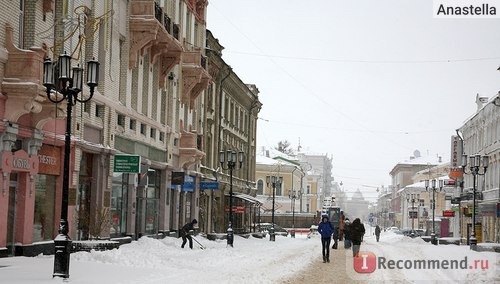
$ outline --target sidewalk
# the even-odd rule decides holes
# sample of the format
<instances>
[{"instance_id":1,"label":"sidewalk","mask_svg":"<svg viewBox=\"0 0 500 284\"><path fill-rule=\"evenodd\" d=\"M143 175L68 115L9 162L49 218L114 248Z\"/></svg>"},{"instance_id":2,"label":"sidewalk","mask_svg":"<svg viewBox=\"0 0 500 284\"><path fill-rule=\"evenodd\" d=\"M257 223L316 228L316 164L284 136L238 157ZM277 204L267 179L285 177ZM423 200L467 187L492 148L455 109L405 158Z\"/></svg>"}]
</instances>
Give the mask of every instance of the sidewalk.
<instances>
[{"instance_id":1,"label":"sidewalk","mask_svg":"<svg viewBox=\"0 0 500 284\"><path fill-rule=\"evenodd\" d=\"M304 270L298 272L290 278L284 280L281 284L310 283L349 283L361 283L351 279L347 274L346 265L346 252L343 246L343 242L339 242L339 246L338 250L330 249L330 263L323 263L322 260L321 249L318 250L318 256L316 260Z\"/></svg>"}]
</instances>

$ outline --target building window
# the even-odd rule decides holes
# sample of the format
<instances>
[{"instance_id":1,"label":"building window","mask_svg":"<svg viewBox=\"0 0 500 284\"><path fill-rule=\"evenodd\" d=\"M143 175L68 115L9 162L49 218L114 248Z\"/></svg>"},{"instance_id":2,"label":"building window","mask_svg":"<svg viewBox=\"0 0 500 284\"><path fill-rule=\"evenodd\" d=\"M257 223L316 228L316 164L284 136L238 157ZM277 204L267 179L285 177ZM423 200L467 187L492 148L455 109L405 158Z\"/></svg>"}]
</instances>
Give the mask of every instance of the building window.
<instances>
[{"instance_id":1,"label":"building window","mask_svg":"<svg viewBox=\"0 0 500 284\"><path fill-rule=\"evenodd\" d=\"M140 133L144 135L146 135L146 124L142 123L141 122L140 129Z\"/></svg>"},{"instance_id":2,"label":"building window","mask_svg":"<svg viewBox=\"0 0 500 284\"><path fill-rule=\"evenodd\" d=\"M163 142L164 142L165 138L165 133L164 132L160 132L159 135L159 140Z\"/></svg>"},{"instance_id":3,"label":"building window","mask_svg":"<svg viewBox=\"0 0 500 284\"><path fill-rule=\"evenodd\" d=\"M257 182L257 193L255 194L259 195L263 195L264 194L263 189L264 189L263 182L264 184L263 180L260 180L260 178Z\"/></svg>"},{"instance_id":4,"label":"building window","mask_svg":"<svg viewBox=\"0 0 500 284\"><path fill-rule=\"evenodd\" d=\"M117 124L120 126L124 127L125 125L125 116L122 114L118 114L117 119Z\"/></svg>"},{"instance_id":5,"label":"building window","mask_svg":"<svg viewBox=\"0 0 500 284\"><path fill-rule=\"evenodd\" d=\"M135 130L136 128L136 120L132 119L130 120L129 129L131 130Z\"/></svg>"},{"instance_id":6,"label":"building window","mask_svg":"<svg viewBox=\"0 0 500 284\"><path fill-rule=\"evenodd\" d=\"M155 139L156 139L156 129L152 128L150 130L150 138Z\"/></svg>"},{"instance_id":7,"label":"building window","mask_svg":"<svg viewBox=\"0 0 500 284\"><path fill-rule=\"evenodd\" d=\"M310 194L310 189L311 189L309 184L308 186L307 184L306 189L306 194Z\"/></svg>"},{"instance_id":8,"label":"building window","mask_svg":"<svg viewBox=\"0 0 500 284\"><path fill-rule=\"evenodd\" d=\"M96 105L95 114L96 117L100 117L100 118L104 117L104 105Z\"/></svg>"}]
</instances>

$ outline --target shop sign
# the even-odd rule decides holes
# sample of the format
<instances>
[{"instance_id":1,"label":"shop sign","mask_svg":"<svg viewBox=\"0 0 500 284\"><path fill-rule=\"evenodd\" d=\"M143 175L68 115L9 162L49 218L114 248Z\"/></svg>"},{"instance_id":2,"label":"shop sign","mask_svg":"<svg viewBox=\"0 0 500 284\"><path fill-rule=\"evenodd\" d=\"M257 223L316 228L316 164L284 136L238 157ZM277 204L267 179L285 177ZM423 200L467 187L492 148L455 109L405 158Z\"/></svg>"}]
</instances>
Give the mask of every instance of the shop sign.
<instances>
[{"instance_id":1,"label":"shop sign","mask_svg":"<svg viewBox=\"0 0 500 284\"><path fill-rule=\"evenodd\" d=\"M455 216L455 212L452 210L443 210L442 215L444 217L453 217Z\"/></svg>"},{"instance_id":2,"label":"shop sign","mask_svg":"<svg viewBox=\"0 0 500 284\"><path fill-rule=\"evenodd\" d=\"M60 153L60 148L58 147L47 145L43 145L39 151L38 150L39 172L41 174L56 175L60 175L61 171L60 160L61 162Z\"/></svg>"},{"instance_id":3,"label":"shop sign","mask_svg":"<svg viewBox=\"0 0 500 284\"><path fill-rule=\"evenodd\" d=\"M232 213L245 213L245 207L243 206L233 206L232 209ZM229 206L226 206L225 208L225 212L229 212Z\"/></svg>"},{"instance_id":4,"label":"shop sign","mask_svg":"<svg viewBox=\"0 0 500 284\"><path fill-rule=\"evenodd\" d=\"M478 205L479 209L479 214L482 216L496 216L497 214L497 204L495 203L484 203Z\"/></svg>"},{"instance_id":5,"label":"shop sign","mask_svg":"<svg viewBox=\"0 0 500 284\"><path fill-rule=\"evenodd\" d=\"M463 172L461 168L462 161L463 147L463 143L459 136L454 134L451 138L451 165L449 175L450 178L455 179L461 179L463 176Z\"/></svg>"},{"instance_id":6,"label":"shop sign","mask_svg":"<svg viewBox=\"0 0 500 284\"><path fill-rule=\"evenodd\" d=\"M114 158L114 172L131 173L140 173L141 157L138 155L115 155Z\"/></svg>"}]
</instances>

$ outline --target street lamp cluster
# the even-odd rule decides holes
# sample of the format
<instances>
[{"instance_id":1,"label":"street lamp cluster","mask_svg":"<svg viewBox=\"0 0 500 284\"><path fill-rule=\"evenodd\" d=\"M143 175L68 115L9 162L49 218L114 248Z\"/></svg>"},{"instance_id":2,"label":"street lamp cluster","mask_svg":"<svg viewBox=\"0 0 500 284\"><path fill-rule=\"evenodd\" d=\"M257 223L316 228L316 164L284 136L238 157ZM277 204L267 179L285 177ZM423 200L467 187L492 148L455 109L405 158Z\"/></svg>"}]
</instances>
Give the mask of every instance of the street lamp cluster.
<instances>
[{"instance_id":1,"label":"street lamp cluster","mask_svg":"<svg viewBox=\"0 0 500 284\"><path fill-rule=\"evenodd\" d=\"M78 98L78 94L82 91L83 73L83 69L78 65L72 68L72 74L70 74L71 64L71 57L65 53L59 56L58 60L54 63L50 58L46 58L43 65L43 84L46 88L47 97L52 102L57 104L65 100L67 101L64 160L64 165L62 191L62 196L61 215L59 229L59 233L54 240L55 246L55 253L53 277L69 278L70 251L72 242L68 235L69 230L68 225L68 208L69 186L70 155L72 115L72 108L77 102L84 103L88 101L93 97L94 89L98 84L98 77L99 63L94 60L87 61L87 84L90 89L90 95L87 99Z\"/></svg>"},{"instance_id":2,"label":"street lamp cluster","mask_svg":"<svg viewBox=\"0 0 500 284\"><path fill-rule=\"evenodd\" d=\"M266 180L267 185L271 184L273 190L272 207L272 224L270 230L270 241L275 241L275 228L274 226L275 222L274 218L275 212L275 196L276 188L280 186L281 185L281 181L279 177L275 176L268 176L267 175Z\"/></svg>"},{"instance_id":3,"label":"street lamp cluster","mask_svg":"<svg viewBox=\"0 0 500 284\"><path fill-rule=\"evenodd\" d=\"M469 157L469 165L467 162L467 155L464 154L462 158L462 169L465 174L473 174L473 199L472 222L472 233L470 239L470 248L473 250L477 250L477 244L475 223L476 209L476 184L478 175L485 175L487 169L489 164L489 156L474 155ZM469 166L469 170L467 173L467 166Z\"/></svg>"},{"instance_id":4,"label":"street lamp cluster","mask_svg":"<svg viewBox=\"0 0 500 284\"><path fill-rule=\"evenodd\" d=\"M301 199L302 195L302 191L300 190L291 189L290 191L289 189L289 197L291 200L292 218L292 228L290 234L292 238L295 238L295 225L294 221L295 213L295 200L297 199Z\"/></svg>"},{"instance_id":5,"label":"street lamp cluster","mask_svg":"<svg viewBox=\"0 0 500 284\"><path fill-rule=\"evenodd\" d=\"M437 241L435 231L435 210L436 206L435 201L435 194L437 190L441 191L443 187L444 181L439 179L438 184L439 182L439 186L437 189L436 185L436 181L434 178L432 181L431 179L432 200L431 204L432 212L432 225L431 242L432 244L437 245ZM429 189L429 180L425 180L425 186L427 192Z\"/></svg>"},{"instance_id":6,"label":"street lamp cluster","mask_svg":"<svg viewBox=\"0 0 500 284\"><path fill-rule=\"evenodd\" d=\"M219 160L221 167L225 170L229 170L230 174L229 209L229 218L228 223L229 221L227 232L227 245L233 247L234 233L232 226L233 224L233 208L232 204L233 198L233 171L239 163L239 169L241 169L243 164L244 158L244 154L241 150L237 153L231 150L225 151L220 151L219 156Z\"/></svg>"},{"instance_id":7,"label":"street lamp cluster","mask_svg":"<svg viewBox=\"0 0 500 284\"><path fill-rule=\"evenodd\" d=\"M414 227L414 222L416 217L417 219L418 213L418 211L416 212L414 204L417 199L415 194L411 194L407 196L407 200L408 204L410 201L412 205L411 210L411 212L409 209L409 216L412 220L412 230L411 234L415 234Z\"/></svg>"}]
</instances>

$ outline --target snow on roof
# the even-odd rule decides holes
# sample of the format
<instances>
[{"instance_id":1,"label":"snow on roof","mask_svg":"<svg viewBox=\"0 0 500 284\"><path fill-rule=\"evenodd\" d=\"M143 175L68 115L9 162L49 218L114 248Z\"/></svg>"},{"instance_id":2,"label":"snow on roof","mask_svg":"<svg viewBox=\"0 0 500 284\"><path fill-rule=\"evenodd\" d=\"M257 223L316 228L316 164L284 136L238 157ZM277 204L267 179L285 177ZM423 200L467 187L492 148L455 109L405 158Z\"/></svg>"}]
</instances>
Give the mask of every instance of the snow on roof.
<instances>
[{"instance_id":1,"label":"snow on roof","mask_svg":"<svg viewBox=\"0 0 500 284\"><path fill-rule=\"evenodd\" d=\"M443 157L435 156L421 156L419 157L411 158L402 162L397 163L399 164L414 165L438 165L446 163L442 158Z\"/></svg>"},{"instance_id":2,"label":"snow on roof","mask_svg":"<svg viewBox=\"0 0 500 284\"><path fill-rule=\"evenodd\" d=\"M398 190L397 192L400 193L404 191L407 191L416 192L425 190L425 181L420 181L406 186ZM438 178L437 179L437 180L441 180L446 181L444 180L449 180L449 177L447 176L442 176Z\"/></svg>"},{"instance_id":3,"label":"snow on roof","mask_svg":"<svg viewBox=\"0 0 500 284\"><path fill-rule=\"evenodd\" d=\"M296 165L285 160L281 159L277 160L276 158L272 158L260 155L257 155L256 158L256 164L265 165L276 165L281 164L293 166L297 166Z\"/></svg>"}]
</instances>

